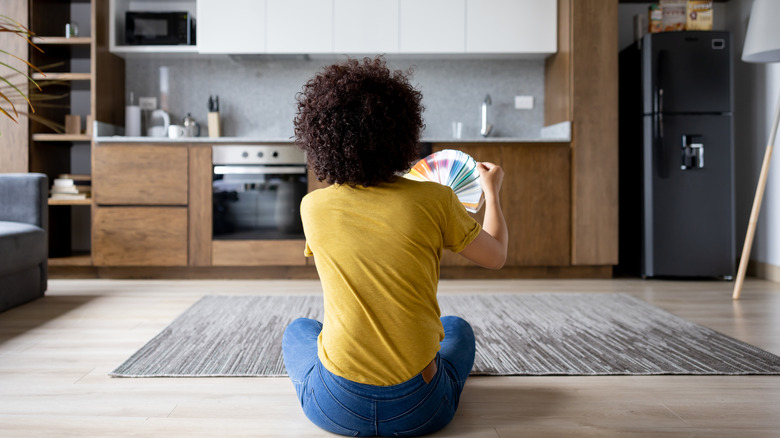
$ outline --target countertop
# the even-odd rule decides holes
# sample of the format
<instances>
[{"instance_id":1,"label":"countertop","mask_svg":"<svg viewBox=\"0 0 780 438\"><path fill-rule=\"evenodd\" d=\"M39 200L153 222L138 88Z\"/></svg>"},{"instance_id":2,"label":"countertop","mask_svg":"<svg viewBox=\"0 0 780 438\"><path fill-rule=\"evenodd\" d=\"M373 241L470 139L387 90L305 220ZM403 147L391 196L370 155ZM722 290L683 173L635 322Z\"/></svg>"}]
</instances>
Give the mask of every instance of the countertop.
<instances>
[{"instance_id":1,"label":"countertop","mask_svg":"<svg viewBox=\"0 0 780 438\"><path fill-rule=\"evenodd\" d=\"M250 144L262 143L269 144L294 144L293 140L288 138L262 138L240 137L220 137L216 138L206 137L195 137L171 139L164 137L136 137L114 136L99 136L94 138L97 143L161 143L184 144ZM563 143L571 141L567 138L540 138L480 137L478 138L446 139L442 138L423 138L419 141L423 143Z\"/></svg>"},{"instance_id":2,"label":"countertop","mask_svg":"<svg viewBox=\"0 0 780 438\"><path fill-rule=\"evenodd\" d=\"M109 135L118 132L124 132L110 125L95 121L95 130L97 134L94 138L96 143L160 143L183 144L202 144L206 145L223 144L294 144L293 138L265 138L243 137L192 137L172 139L165 137L128 137L120 135ZM567 121L541 128L539 137L528 138L508 137L478 137L454 139L450 138L439 138L423 137L419 142L426 143L553 143L567 143L571 141L571 123Z\"/></svg>"}]
</instances>

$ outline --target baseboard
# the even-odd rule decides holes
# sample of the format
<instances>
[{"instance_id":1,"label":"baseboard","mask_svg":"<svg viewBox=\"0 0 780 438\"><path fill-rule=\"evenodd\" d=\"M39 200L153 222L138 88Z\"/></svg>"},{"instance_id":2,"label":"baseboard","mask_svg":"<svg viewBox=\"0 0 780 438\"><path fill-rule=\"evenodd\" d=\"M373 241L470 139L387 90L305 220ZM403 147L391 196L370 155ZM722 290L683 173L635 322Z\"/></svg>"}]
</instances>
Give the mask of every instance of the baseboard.
<instances>
[{"instance_id":1,"label":"baseboard","mask_svg":"<svg viewBox=\"0 0 780 438\"><path fill-rule=\"evenodd\" d=\"M747 275L780 283L780 266L770 264L756 261L757 260L750 260L748 264Z\"/></svg>"},{"instance_id":2,"label":"baseboard","mask_svg":"<svg viewBox=\"0 0 780 438\"><path fill-rule=\"evenodd\" d=\"M49 278L56 279L95 278L130 279L223 279L227 278L244 279L318 279L317 272L313 266L287 267L219 267L215 266L203 267L106 267L84 266L56 266L49 265ZM612 278L612 266L506 267L500 270L491 270L475 267L464 267L442 266L441 271L441 279L483 279L546 278L554 279L591 278Z\"/></svg>"},{"instance_id":3,"label":"baseboard","mask_svg":"<svg viewBox=\"0 0 780 438\"><path fill-rule=\"evenodd\" d=\"M176 267L118 267L74 266L49 266L49 278L56 279L96 278L117 279L314 279L318 278L315 268L311 266L279 266L257 267L228 267L210 266L196 267L192 266Z\"/></svg>"},{"instance_id":4,"label":"baseboard","mask_svg":"<svg viewBox=\"0 0 780 438\"><path fill-rule=\"evenodd\" d=\"M576 279L613 278L613 268L610 264L603 266L541 266L505 267L499 270L492 270L476 267L442 266L440 274L441 279Z\"/></svg>"}]
</instances>

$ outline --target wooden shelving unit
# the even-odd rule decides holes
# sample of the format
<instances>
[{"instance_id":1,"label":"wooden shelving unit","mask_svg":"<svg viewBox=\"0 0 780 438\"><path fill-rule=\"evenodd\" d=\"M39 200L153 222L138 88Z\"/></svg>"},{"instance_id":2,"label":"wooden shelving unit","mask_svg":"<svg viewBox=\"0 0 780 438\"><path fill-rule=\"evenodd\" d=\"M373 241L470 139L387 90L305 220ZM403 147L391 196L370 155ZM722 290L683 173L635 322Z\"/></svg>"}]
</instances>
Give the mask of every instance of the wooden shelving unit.
<instances>
[{"instance_id":1,"label":"wooden shelving unit","mask_svg":"<svg viewBox=\"0 0 780 438\"><path fill-rule=\"evenodd\" d=\"M70 134L48 133L38 133L32 135L32 140L39 142L88 142L91 140L91 136L86 134Z\"/></svg>"},{"instance_id":2,"label":"wooden shelving unit","mask_svg":"<svg viewBox=\"0 0 780 438\"><path fill-rule=\"evenodd\" d=\"M32 40L33 43L40 46L43 45L90 45L93 40L91 37L73 37L49 36L47 37L41 36L37 37L33 37Z\"/></svg>"},{"instance_id":3,"label":"wooden shelving unit","mask_svg":"<svg viewBox=\"0 0 780 438\"><path fill-rule=\"evenodd\" d=\"M37 81L48 80L76 81L81 80L88 81L92 79L91 73L52 72L45 72L43 73L33 73L32 78Z\"/></svg>"},{"instance_id":4,"label":"wooden shelving unit","mask_svg":"<svg viewBox=\"0 0 780 438\"><path fill-rule=\"evenodd\" d=\"M91 198L83 199L56 199L48 198L48 205L53 206L75 206L79 205L84 206L91 206L92 200Z\"/></svg>"},{"instance_id":5,"label":"wooden shelving unit","mask_svg":"<svg viewBox=\"0 0 780 438\"><path fill-rule=\"evenodd\" d=\"M27 0L29 16L28 26L36 35L31 41L44 51L29 47L29 61L44 73L30 69L30 76L42 87L44 95L60 97L36 108L36 114L54 123L64 125L66 114L81 116L82 125L79 133L66 133L35 121L30 120L29 155L29 171L48 174L50 183L61 174L92 174L92 136L87 134L86 122L91 119L113 124L121 124L124 117L122 112L124 95L124 61L108 52L108 12L110 0ZM84 199L49 199L49 247L50 265L61 266L92 266L91 243L91 214L92 198ZM65 37L66 24L78 24L81 35Z\"/></svg>"}]
</instances>

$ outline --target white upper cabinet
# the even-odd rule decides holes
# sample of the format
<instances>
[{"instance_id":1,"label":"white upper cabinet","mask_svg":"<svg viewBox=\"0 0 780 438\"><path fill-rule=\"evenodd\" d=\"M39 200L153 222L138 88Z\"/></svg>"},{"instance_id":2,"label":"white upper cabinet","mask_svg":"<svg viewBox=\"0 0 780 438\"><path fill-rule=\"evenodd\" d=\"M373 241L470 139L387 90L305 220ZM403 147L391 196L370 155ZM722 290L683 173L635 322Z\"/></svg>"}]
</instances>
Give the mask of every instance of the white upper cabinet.
<instances>
[{"instance_id":1,"label":"white upper cabinet","mask_svg":"<svg viewBox=\"0 0 780 438\"><path fill-rule=\"evenodd\" d=\"M267 4L267 53L333 53L333 0L266 0Z\"/></svg>"},{"instance_id":2,"label":"white upper cabinet","mask_svg":"<svg viewBox=\"0 0 780 438\"><path fill-rule=\"evenodd\" d=\"M400 53L465 53L466 41L466 0L400 0Z\"/></svg>"},{"instance_id":3,"label":"white upper cabinet","mask_svg":"<svg viewBox=\"0 0 780 438\"><path fill-rule=\"evenodd\" d=\"M525 56L543 56L555 53L557 49L557 0L110 0L111 29L112 41L110 49L115 53L150 53L197 52L205 54L342 54L361 55L384 54L437 54L478 57L482 55ZM123 45L125 12L135 10L186 10L195 15L197 46L137 46Z\"/></svg>"},{"instance_id":4,"label":"white upper cabinet","mask_svg":"<svg viewBox=\"0 0 780 438\"><path fill-rule=\"evenodd\" d=\"M397 53L399 49L399 0L333 0L334 14L334 51L338 53L355 53L364 54Z\"/></svg>"},{"instance_id":5,"label":"white upper cabinet","mask_svg":"<svg viewBox=\"0 0 780 438\"><path fill-rule=\"evenodd\" d=\"M196 30L198 51L204 53L255 54L266 52L266 0L197 0Z\"/></svg>"},{"instance_id":6,"label":"white upper cabinet","mask_svg":"<svg viewBox=\"0 0 780 438\"><path fill-rule=\"evenodd\" d=\"M557 52L557 2L553 0L468 0L467 4L466 49L467 53L506 53L551 54Z\"/></svg>"}]
</instances>

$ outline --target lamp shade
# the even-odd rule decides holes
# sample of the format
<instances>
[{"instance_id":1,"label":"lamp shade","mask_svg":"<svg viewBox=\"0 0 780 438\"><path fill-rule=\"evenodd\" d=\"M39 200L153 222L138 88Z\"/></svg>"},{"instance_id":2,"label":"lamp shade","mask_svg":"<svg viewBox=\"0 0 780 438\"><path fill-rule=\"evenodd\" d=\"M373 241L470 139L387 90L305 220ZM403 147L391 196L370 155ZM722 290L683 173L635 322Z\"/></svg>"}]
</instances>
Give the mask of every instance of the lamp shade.
<instances>
[{"instance_id":1,"label":"lamp shade","mask_svg":"<svg viewBox=\"0 0 780 438\"><path fill-rule=\"evenodd\" d=\"M746 62L762 63L775 62L780 62L780 0L755 0L752 6L742 54L742 60Z\"/></svg>"}]
</instances>

